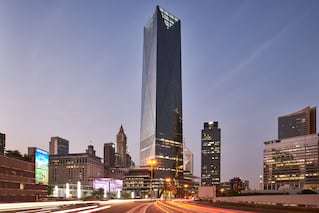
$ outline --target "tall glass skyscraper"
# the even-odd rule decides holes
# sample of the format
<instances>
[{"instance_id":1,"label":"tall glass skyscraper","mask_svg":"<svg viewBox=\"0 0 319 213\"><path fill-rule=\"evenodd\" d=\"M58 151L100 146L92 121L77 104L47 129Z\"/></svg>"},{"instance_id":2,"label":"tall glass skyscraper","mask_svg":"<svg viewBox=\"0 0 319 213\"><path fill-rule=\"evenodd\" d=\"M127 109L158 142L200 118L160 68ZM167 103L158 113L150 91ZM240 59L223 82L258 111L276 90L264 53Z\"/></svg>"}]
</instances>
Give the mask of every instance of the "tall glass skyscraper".
<instances>
[{"instance_id":1,"label":"tall glass skyscraper","mask_svg":"<svg viewBox=\"0 0 319 213\"><path fill-rule=\"evenodd\" d=\"M162 8L158 6L144 28L143 66L142 89L141 123L140 142L140 166L148 166L149 160L156 160L155 165L152 165L154 172L154 178L159 180L168 177L176 179L182 179L183 161L183 152L182 114L182 94L181 71L181 35L180 20L176 17Z\"/></svg>"},{"instance_id":2,"label":"tall glass skyscraper","mask_svg":"<svg viewBox=\"0 0 319 213\"><path fill-rule=\"evenodd\" d=\"M201 144L201 185L207 186L216 185L220 184L220 177L221 173L220 173L221 141L221 130L218 126L218 122L205 122L203 131L202 129Z\"/></svg>"},{"instance_id":3,"label":"tall glass skyscraper","mask_svg":"<svg viewBox=\"0 0 319 213\"><path fill-rule=\"evenodd\" d=\"M115 144L111 142L107 143L104 143L104 167L107 168L114 168L115 166Z\"/></svg>"}]
</instances>

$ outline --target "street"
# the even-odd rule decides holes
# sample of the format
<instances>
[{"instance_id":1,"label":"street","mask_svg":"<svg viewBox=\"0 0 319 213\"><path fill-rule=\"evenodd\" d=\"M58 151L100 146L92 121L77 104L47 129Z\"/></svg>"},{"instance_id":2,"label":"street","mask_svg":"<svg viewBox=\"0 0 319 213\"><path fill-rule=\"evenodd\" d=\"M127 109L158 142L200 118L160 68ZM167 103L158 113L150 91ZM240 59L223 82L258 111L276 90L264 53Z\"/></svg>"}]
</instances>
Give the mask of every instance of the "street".
<instances>
[{"instance_id":1,"label":"street","mask_svg":"<svg viewBox=\"0 0 319 213\"><path fill-rule=\"evenodd\" d=\"M21 213L52 212L59 213L65 213L74 212L89 213L93 212L102 213L154 213L181 213L185 212L194 213L218 212L229 213L239 212L240 213L249 212L247 211L229 210L220 208L216 208L205 206L200 205L187 202L171 201L166 201L157 200L155 201L138 199L140 200L134 200L120 200L98 201L69 201L47 202L20 203L0 204L0 212L10 213L14 212Z\"/></svg>"},{"instance_id":2,"label":"street","mask_svg":"<svg viewBox=\"0 0 319 213\"><path fill-rule=\"evenodd\" d=\"M261 208L232 206L219 206L219 207L200 204L189 200L157 200L153 201L148 199L130 199L128 200L119 200L97 201L67 201L45 202L16 203L0 204L0 212L5 213L11 213L15 212L20 213L35 213L39 212L44 213L48 213L52 212L57 213L71 213L75 212L84 213L94 213L92 212L101 213L250 213L254 212L259 213L272 213L270 212L287 213L291 211L288 209Z\"/></svg>"}]
</instances>

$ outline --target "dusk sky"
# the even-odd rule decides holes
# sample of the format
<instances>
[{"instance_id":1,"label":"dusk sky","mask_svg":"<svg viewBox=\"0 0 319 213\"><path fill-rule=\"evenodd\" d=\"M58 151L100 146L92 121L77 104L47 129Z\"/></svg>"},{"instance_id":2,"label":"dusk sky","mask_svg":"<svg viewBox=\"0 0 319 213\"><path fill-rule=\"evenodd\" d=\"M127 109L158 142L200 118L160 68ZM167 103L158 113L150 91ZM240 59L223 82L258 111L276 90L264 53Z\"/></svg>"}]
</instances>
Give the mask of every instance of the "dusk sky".
<instances>
[{"instance_id":1,"label":"dusk sky","mask_svg":"<svg viewBox=\"0 0 319 213\"><path fill-rule=\"evenodd\" d=\"M181 19L182 56L183 120L184 138L187 146L194 152L195 175L200 176L201 130L205 121L218 121L221 129L221 166L222 182L237 176L249 181L252 188L258 188L258 178L263 172L263 141L277 139L277 116L288 114L309 106L319 106L319 1L315 0L272 0L166 1L91 1L72 0L68 1L30 1L0 0L0 132L6 134L6 149L17 149L23 153L27 153L27 147L35 146L49 151L49 141L51 136L58 136L70 140L70 153L85 152L89 144L94 145L98 156L103 157L103 144L107 142L115 142L121 123L128 138L128 147L134 161L139 164L143 37L143 28L157 4Z\"/></svg>"}]
</instances>

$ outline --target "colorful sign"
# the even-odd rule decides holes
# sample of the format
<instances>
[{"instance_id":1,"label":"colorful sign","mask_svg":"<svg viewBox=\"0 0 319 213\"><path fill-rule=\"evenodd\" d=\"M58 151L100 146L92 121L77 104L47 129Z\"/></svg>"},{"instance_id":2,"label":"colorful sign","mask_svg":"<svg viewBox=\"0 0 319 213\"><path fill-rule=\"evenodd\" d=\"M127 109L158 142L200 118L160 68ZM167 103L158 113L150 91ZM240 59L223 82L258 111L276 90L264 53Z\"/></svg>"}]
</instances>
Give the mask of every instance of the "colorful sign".
<instances>
[{"instance_id":1,"label":"colorful sign","mask_svg":"<svg viewBox=\"0 0 319 213\"><path fill-rule=\"evenodd\" d=\"M106 193L107 192L117 192L118 190L122 190L123 186L123 181L121 180L109 178L95 178L93 182L93 188L97 190L100 188L104 189Z\"/></svg>"},{"instance_id":2,"label":"colorful sign","mask_svg":"<svg viewBox=\"0 0 319 213\"><path fill-rule=\"evenodd\" d=\"M36 184L42 184L47 185L48 183L48 169L49 157L48 152L40 149L39 148L35 148L35 176Z\"/></svg>"}]
</instances>

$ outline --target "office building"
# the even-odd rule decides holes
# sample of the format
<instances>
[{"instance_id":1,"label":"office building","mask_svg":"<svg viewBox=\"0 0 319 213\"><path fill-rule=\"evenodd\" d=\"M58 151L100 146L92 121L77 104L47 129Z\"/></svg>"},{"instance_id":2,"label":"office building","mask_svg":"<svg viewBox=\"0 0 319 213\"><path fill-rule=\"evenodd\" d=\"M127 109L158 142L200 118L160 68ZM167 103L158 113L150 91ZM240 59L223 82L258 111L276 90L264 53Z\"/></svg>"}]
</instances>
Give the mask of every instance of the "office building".
<instances>
[{"instance_id":1,"label":"office building","mask_svg":"<svg viewBox=\"0 0 319 213\"><path fill-rule=\"evenodd\" d=\"M142 85L141 127L140 138L140 166L149 166L154 169L154 179L163 179L170 177L175 180L177 184L183 177L183 154L182 109L181 59L181 23L178 18L162 8L157 6L153 14L147 23L144 28L143 64ZM154 162L150 166L148 162Z\"/></svg>"},{"instance_id":2,"label":"office building","mask_svg":"<svg viewBox=\"0 0 319 213\"><path fill-rule=\"evenodd\" d=\"M280 116L278 119L278 135L279 139L275 140L265 141L264 144L265 145L263 159L264 168L263 177L263 188L266 190L288 190L315 189L319 189L319 164L318 160L319 154L319 137L317 132L316 134L316 107L307 107L299 111L285 116Z\"/></svg>"},{"instance_id":3,"label":"office building","mask_svg":"<svg viewBox=\"0 0 319 213\"><path fill-rule=\"evenodd\" d=\"M106 168L104 171L104 177L110 178L123 180L124 177L128 172L130 168Z\"/></svg>"},{"instance_id":4,"label":"office building","mask_svg":"<svg viewBox=\"0 0 319 213\"><path fill-rule=\"evenodd\" d=\"M0 155L4 155L5 147L5 134L0 133Z\"/></svg>"},{"instance_id":5,"label":"office building","mask_svg":"<svg viewBox=\"0 0 319 213\"><path fill-rule=\"evenodd\" d=\"M89 145L85 153L80 153L61 155L50 155L49 162L49 185L54 187L56 186L60 189L65 189L67 182L71 188L75 189L79 180L83 189L90 189L93 187L92 182L94 178L100 178L104 176L104 166L102 162L100 157L96 156L94 148L92 145ZM71 196L76 197L76 189L71 193ZM63 194L58 196L64 196Z\"/></svg>"},{"instance_id":6,"label":"office building","mask_svg":"<svg viewBox=\"0 0 319 213\"><path fill-rule=\"evenodd\" d=\"M51 137L51 139L49 143L49 154L52 155L65 155L69 154L69 141L65 139L58 137Z\"/></svg>"},{"instance_id":7,"label":"office building","mask_svg":"<svg viewBox=\"0 0 319 213\"><path fill-rule=\"evenodd\" d=\"M319 167L318 163L319 147L319 138L318 134L311 134L309 135L305 135L276 140L268 141L264 142L265 147L263 160L264 164L264 172L263 179L264 177L263 185L265 190L279 190L302 189L319 189Z\"/></svg>"},{"instance_id":8,"label":"office building","mask_svg":"<svg viewBox=\"0 0 319 213\"><path fill-rule=\"evenodd\" d=\"M304 135L315 134L316 132L316 107L309 107L308 105L308 107L293 113L287 115L281 116L278 119L278 139L282 139L291 137Z\"/></svg>"},{"instance_id":9,"label":"office building","mask_svg":"<svg viewBox=\"0 0 319 213\"><path fill-rule=\"evenodd\" d=\"M135 166L135 162L133 161L131 155L130 157L129 151L126 155L126 163L127 167L126 168L134 167Z\"/></svg>"},{"instance_id":10,"label":"office building","mask_svg":"<svg viewBox=\"0 0 319 213\"><path fill-rule=\"evenodd\" d=\"M116 137L117 148L117 152L119 155L119 159L118 161L119 167L124 168L128 167L127 162L127 137L122 126L122 124L120 128L120 129Z\"/></svg>"},{"instance_id":11,"label":"office building","mask_svg":"<svg viewBox=\"0 0 319 213\"><path fill-rule=\"evenodd\" d=\"M184 144L184 148L183 157L184 163L183 170L184 168L184 173L187 172L189 174L193 174L193 154L189 148Z\"/></svg>"},{"instance_id":12,"label":"office building","mask_svg":"<svg viewBox=\"0 0 319 213\"><path fill-rule=\"evenodd\" d=\"M221 143L221 130L218 126L218 122L204 122L204 128L201 135L201 185L205 186L218 185L220 182L220 178L221 174L220 171Z\"/></svg>"},{"instance_id":13,"label":"office building","mask_svg":"<svg viewBox=\"0 0 319 213\"><path fill-rule=\"evenodd\" d=\"M133 199L134 198L148 198L150 197L151 177L151 172L149 168L146 168L141 167L137 168L130 168L126 174L125 175L123 181L123 190L127 193L131 194Z\"/></svg>"},{"instance_id":14,"label":"office building","mask_svg":"<svg viewBox=\"0 0 319 213\"><path fill-rule=\"evenodd\" d=\"M115 166L115 144L111 142L109 143L104 143L104 167L107 168L114 168Z\"/></svg>"}]
</instances>

